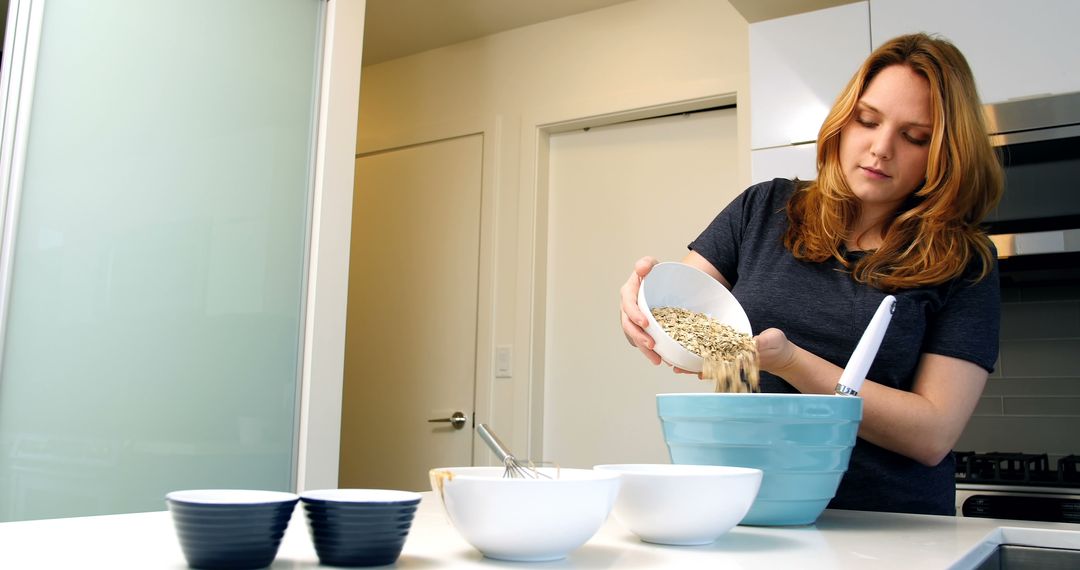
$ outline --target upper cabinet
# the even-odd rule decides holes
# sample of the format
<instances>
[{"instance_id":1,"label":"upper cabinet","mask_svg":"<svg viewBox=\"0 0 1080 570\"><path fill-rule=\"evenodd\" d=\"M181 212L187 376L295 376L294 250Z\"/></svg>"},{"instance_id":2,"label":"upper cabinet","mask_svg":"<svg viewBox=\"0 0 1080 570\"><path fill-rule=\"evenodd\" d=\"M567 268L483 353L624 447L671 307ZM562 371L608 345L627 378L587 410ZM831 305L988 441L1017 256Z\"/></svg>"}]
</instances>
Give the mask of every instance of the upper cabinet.
<instances>
[{"instance_id":1,"label":"upper cabinet","mask_svg":"<svg viewBox=\"0 0 1080 570\"><path fill-rule=\"evenodd\" d=\"M1080 91L1080 44L1076 29L1080 19L1080 1L1067 0L870 0L870 21L874 48L895 36L915 32L937 34L951 41L964 53L972 68L983 102L990 103L1040 95ZM751 25L751 63L753 63L753 29Z\"/></svg>"},{"instance_id":2,"label":"upper cabinet","mask_svg":"<svg viewBox=\"0 0 1080 570\"><path fill-rule=\"evenodd\" d=\"M898 35L916 32L934 33L955 43L971 64L982 100L987 104L1042 95L1080 91L1080 44L1075 29L1080 20L1080 0L870 0L751 24L749 28L752 172L753 182L796 175L811 179L815 174L813 144L799 144L814 141L822 122L837 95L873 48Z\"/></svg>"},{"instance_id":3,"label":"upper cabinet","mask_svg":"<svg viewBox=\"0 0 1080 570\"><path fill-rule=\"evenodd\" d=\"M865 1L751 24L749 29L751 109L751 149L762 149L815 140L821 124L836 97L870 51L869 4Z\"/></svg>"}]
</instances>

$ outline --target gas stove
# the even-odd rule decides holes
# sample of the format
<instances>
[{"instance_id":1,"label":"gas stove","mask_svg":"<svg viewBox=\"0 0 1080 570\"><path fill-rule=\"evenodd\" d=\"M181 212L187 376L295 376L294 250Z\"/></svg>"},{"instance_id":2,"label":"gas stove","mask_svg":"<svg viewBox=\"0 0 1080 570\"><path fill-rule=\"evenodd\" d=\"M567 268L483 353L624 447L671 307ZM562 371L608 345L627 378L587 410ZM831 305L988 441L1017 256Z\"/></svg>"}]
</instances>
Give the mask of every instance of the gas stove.
<instances>
[{"instance_id":1,"label":"gas stove","mask_svg":"<svg viewBox=\"0 0 1080 570\"><path fill-rule=\"evenodd\" d=\"M994 452L982 453L957 451L953 453L956 460L957 516L1080 523L1080 455L1063 456L1052 464L1047 454L1011 453Z\"/></svg>"},{"instance_id":2,"label":"gas stove","mask_svg":"<svg viewBox=\"0 0 1080 570\"><path fill-rule=\"evenodd\" d=\"M961 483L1004 485L1017 485L1041 487L1080 487L1080 455L1071 455L1060 458L1052 468L1047 454L1009 453L994 452L990 453L954 452L956 460L956 482Z\"/></svg>"}]
</instances>

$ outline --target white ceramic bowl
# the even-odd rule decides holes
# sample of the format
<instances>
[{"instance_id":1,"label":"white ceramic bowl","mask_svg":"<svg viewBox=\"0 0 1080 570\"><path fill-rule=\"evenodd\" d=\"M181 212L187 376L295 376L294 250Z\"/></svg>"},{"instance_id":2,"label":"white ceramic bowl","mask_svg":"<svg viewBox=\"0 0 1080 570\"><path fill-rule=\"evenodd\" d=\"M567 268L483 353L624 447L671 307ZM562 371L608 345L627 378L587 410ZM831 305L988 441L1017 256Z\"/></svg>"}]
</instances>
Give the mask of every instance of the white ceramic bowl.
<instances>
[{"instance_id":1,"label":"white ceramic bowl","mask_svg":"<svg viewBox=\"0 0 1080 570\"><path fill-rule=\"evenodd\" d=\"M664 331L651 313L651 308L676 307L707 315L743 333L752 334L752 330L747 316L735 297L719 282L697 268L679 262L666 262L655 265L647 275L639 289L638 306L646 314L649 324L644 331L655 340L654 350L669 364L693 372L702 372L703 358L687 350Z\"/></svg>"},{"instance_id":2,"label":"white ceramic bowl","mask_svg":"<svg viewBox=\"0 0 1080 570\"><path fill-rule=\"evenodd\" d=\"M711 543L737 525L748 512L757 495L763 475L761 470L748 468L700 465L643 464L595 465L596 471L621 473L622 483L613 512L614 518L645 542L673 545L701 545Z\"/></svg>"},{"instance_id":3,"label":"white ceramic bowl","mask_svg":"<svg viewBox=\"0 0 1080 570\"><path fill-rule=\"evenodd\" d=\"M430 473L432 488L441 499L452 524L465 540L487 557L502 560L529 562L558 560L585 544L600 528L610 513L619 489L620 477L618 473L583 469L562 469L542 468L541 471L558 479L515 479L502 477L504 468L500 467L457 467L433 469Z\"/></svg>"}]
</instances>

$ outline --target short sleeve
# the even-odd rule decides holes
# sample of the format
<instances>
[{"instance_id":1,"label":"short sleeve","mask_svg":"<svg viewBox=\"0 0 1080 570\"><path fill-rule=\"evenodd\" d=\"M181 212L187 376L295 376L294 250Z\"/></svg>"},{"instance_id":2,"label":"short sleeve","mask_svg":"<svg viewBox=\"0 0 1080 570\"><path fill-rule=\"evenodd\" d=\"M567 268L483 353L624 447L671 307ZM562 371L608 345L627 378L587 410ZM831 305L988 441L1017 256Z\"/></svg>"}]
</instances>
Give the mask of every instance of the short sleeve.
<instances>
[{"instance_id":1,"label":"short sleeve","mask_svg":"<svg viewBox=\"0 0 1080 570\"><path fill-rule=\"evenodd\" d=\"M980 281L973 283L972 271L951 284L946 301L932 317L925 340L923 352L938 354L958 358L975 363L989 372L993 371L998 355L1001 310L999 274L996 261L992 272Z\"/></svg>"},{"instance_id":2,"label":"short sleeve","mask_svg":"<svg viewBox=\"0 0 1080 570\"><path fill-rule=\"evenodd\" d=\"M738 279L739 257L747 227L751 224L754 217L765 211L766 203L778 197L775 191L777 184L781 182L791 185L790 181L781 179L753 185L741 193L724 208L688 247L712 264L733 287ZM790 189L784 188L789 191L780 193L790 194Z\"/></svg>"}]
</instances>

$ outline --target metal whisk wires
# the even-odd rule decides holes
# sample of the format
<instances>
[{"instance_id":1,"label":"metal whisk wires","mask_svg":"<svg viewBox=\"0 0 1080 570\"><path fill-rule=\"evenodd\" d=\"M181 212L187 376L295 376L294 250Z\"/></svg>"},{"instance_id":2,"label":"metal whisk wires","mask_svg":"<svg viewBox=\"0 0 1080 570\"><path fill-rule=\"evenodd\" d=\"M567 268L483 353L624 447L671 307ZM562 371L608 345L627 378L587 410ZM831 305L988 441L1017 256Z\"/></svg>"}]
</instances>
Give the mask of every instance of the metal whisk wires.
<instances>
[{"instance_id":1,"label":"metal whisk wires","mask_svg":"<svg viewBox=\"0 0 1080 570\"><path fill-rule=\"evenodd\" d=\"M550 476L536 469L531 463L523 464L516 458L485 424L481 423L476 425L476 430L481 438L504 464L503 478L526 478L530 479L545 478L550 479Z\"/></svg>"}]
</instances>

